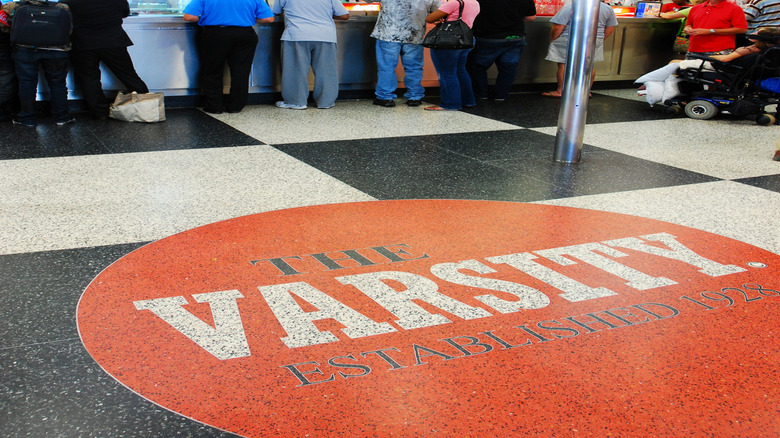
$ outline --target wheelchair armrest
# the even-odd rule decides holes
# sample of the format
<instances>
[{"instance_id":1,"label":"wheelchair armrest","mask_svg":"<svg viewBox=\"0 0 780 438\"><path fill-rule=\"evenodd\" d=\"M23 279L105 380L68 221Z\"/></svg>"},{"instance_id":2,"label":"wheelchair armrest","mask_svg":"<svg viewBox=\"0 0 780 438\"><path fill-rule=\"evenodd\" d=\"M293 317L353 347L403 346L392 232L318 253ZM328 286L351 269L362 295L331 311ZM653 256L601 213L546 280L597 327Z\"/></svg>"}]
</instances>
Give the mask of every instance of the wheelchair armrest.
<instances>
[{"instance_id":1,"label":"wheelchair armrest","mask_svg":"<svg viewBox=\"0 0 780 438\"><path fill-rule=\"evenodd\" d=\"M719 65L723 66L732 65L728 63L730 62L721 61L711 57L707 56L694 54L686 55L687 60L688 59L695 59L707 61L711 63L713 65Z\"/></svg>"}]
</instances>

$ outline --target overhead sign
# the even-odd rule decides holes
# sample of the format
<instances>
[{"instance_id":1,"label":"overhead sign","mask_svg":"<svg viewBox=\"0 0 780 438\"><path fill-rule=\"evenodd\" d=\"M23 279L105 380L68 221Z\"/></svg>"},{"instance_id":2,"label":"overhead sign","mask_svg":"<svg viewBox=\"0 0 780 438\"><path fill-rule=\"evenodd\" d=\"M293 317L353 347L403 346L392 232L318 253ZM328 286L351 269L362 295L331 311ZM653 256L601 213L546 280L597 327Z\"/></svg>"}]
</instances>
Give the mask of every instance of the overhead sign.
<instances>
[{"instance_id":1,"label":"overhead sign","mask_svg":"<svg viewBox=\"0 0 780 438\"><path fill-rule=\"evenodd\" d=\"M84 345L102 368L137 394L182 415L243 436L526 436L579 435L655 436L668 434L742 436L780 433L777 314L780 297L780 256L759 248L692 228L632 216L564 207L488 201L420 200L335 204L276 211L237 218L190 230L144 246L111 265L89 285L78 306L78 326Z\"/></svg>"}]
</instances>

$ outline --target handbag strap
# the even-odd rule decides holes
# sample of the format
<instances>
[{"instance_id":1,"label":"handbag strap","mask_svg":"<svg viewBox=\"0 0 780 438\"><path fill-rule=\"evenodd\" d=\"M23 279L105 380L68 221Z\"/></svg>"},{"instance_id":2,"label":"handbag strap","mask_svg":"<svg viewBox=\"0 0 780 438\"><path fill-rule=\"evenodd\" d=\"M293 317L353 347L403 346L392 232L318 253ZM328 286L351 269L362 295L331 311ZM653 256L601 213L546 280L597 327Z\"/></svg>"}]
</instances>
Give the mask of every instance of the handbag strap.
<instances>
[{"instance_id":1,"label":"handbag strap","mask_svg":"<svg viewBox=\"0 0 780 438\"><path fill-rule=\"evenodd\" d=\"M462 15L464 7L464 1L462 0L457 0L459 3L459 14L457 19L460 20L461 20Z\"/></svg>"}]
</instances>

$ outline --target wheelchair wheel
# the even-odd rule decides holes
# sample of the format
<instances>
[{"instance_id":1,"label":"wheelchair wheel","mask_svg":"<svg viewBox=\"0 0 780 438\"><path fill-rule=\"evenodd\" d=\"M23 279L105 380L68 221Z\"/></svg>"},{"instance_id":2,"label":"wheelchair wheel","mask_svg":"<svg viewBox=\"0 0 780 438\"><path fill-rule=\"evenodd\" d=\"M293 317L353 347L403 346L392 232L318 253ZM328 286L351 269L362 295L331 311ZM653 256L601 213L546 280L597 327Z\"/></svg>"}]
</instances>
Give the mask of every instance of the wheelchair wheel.
<instances>
[{"instance_id":1,"label":"wheelchair wheel","mask_svg":"<svg viewBox=\"0 0 780 438\"><path fill-rule=\"evenodd\" d=\"M718 112L717 107L711 102L703 100L695 100L688 103L685 107L685 114L691 118L701 120L707 120L716 116Z\"/></svg>"},{"instance_id":2,"label":"wheelchair wheel","mask_svg":"<svg viewBox=\"0 0 780 438\"><path fill-rule=\"evenodd\" d=\"M766 126L774 124L776 121L776 117L770 114L762 114L757 117L756 122L757 124L762 126Z\"/></svg>"}]
</instances>

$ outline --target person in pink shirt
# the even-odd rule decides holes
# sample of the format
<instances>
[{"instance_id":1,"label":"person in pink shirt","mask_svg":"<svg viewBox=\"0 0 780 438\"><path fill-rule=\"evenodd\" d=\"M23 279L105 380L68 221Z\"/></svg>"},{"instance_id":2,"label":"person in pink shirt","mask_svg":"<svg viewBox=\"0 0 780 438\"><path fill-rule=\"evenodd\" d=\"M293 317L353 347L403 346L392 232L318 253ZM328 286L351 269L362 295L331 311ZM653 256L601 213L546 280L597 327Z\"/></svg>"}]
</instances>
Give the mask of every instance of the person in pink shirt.
<instances>
[{"instance_id":1,"label":"person in pink shirt","mask_svg":"<svg viewBox=\"0 0 780 438\"><path fill-rule=\"evenodd\" d=\"M459 110L465 107L476 107L476 102L470 78L466 70L466 63L468 54L472 49L431 49L430 54L439 79L441 101L439 105L429 106L424 109L438 111L445 110ZM475 18L479 14L480 7L477 0L452 0L442 4L440 8L428 15L425 22L434 23L457 20L461 4L463 4L463 9L461 20L471 28Z\"/></svg>"}]
</instances>

